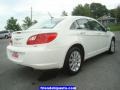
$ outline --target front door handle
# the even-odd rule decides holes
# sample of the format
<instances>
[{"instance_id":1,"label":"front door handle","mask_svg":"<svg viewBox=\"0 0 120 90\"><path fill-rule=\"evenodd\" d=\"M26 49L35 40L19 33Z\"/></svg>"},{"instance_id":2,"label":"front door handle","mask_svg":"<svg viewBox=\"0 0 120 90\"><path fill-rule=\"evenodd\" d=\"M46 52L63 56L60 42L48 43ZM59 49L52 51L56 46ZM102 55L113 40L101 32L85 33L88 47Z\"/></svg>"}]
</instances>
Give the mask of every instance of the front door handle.
<instances>
[{"instance_id":1,"label":"front door handle","mask_svg":"<svg viewBox=\"0 0 120 90\"><path fill-rule=\"evenodd\" d=\"M99 35L101 35L101 33L96 33Z\"/></svg>"},{"instance_id":2,"label":"front door handle","mask_svg":"<svg viewBox=\"0 0 120 90\"><path fill-rule=\"evenodd\" d=\"M80 35L85 35L86 33L85 32L81 32Z\"/></svg>"}]
</instances>

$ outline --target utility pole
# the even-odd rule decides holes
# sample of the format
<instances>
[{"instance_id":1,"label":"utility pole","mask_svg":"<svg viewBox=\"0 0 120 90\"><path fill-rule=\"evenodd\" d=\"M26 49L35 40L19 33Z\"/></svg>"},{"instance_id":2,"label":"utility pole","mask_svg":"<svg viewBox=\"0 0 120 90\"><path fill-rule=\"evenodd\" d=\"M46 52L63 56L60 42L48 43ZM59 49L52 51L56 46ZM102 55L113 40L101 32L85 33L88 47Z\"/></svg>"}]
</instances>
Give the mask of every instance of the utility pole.
<instances>
[{"instance_id":1,"label":"utility pole","mask_svg":"<svg viewBox=\"0 0 120 90\"><path fill-rule=\"evenodd\" d=\"M31 22L32 20L32 6L31 8Z\"/></svg>"}]
</instances>

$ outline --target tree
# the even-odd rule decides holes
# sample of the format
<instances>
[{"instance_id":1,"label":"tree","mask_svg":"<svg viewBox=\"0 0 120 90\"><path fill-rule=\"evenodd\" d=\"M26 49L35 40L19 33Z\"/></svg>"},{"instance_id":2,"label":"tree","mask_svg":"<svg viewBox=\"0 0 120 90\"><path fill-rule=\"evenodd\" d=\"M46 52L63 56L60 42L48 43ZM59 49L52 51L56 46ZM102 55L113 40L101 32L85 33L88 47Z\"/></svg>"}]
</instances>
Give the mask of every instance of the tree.
<instances>
[{"instance_id":1,"label":"tree","mask_svg":"<svg viewBox=\"0 0 120 90\"><path fill-rule=\"evenodd\" d=\"M80 16L78 15L84 16L85 14L84 13L84 9L82 5L81 4L77 6L73 9L72 14L73 15Z\"/></svg>"},{"instance_id":2,"label":"tree","mask_svg":"<svg viewBox=\"0 0 120 90\"><path fill-rule=\"evenodd\" d=\"M7 25L5 27L6 30L15 31L17 31L22 30L20 26L17 22L17 19L14 19L14 17L11 17L11 18L7 20Z\"/></svg>"},{"instance_id":3,"label":"tree","mask_svg":"<svg viewBox=\"0 0 120 90\"><path fill-rule=\"evenodd\" d=\"M67 12L65 11L63 11L62 14L62 16L68 16Z\"/></svg>"},{"instance_id":4,"label":"tree","mask_svg":"<svg viewBox=\"0 0 120 90\"><path fill-rule=\"evenodd\" d=\"M92 3L90 6L92 17L97 18L98 18L104 15L108 14L108 10L107 10L106 6L99 3Z\"/></svg>"},{"instance_id":5,"label":"tree","mask_svg":"<svg viewBox=\"0 0 120 90\"><path fill-rule=\"evenodd\" d=\"M117 10L115 9L111 9L110 11L109 9L110 16L116 18L117 18Z\"/></svg>"},{"instance_id":6,"label":"tree","mask_svg":"<svg viewBox=\"0 0 120 90\"><path fill-rule=\"evenodd\" d=\"M91 15L90 4L86 4L84 5L85 15L90 17Z\"/></svg>"},{"instance_id":7,"label":"tree","mask_svg":"<svg viewBox=\"0 0 120 90\"><path fill-rule=\"evenodd\" d=\"M113 9L112 8L109 12L111 16L117 19L117 22L120 22L120 6L116 7L118 8Z\"/></svg>"},{"instance_id":8,"label":"tree","mask_svg":"<svg viewBox=\"0 0 120 90\"><path fill-rule=\"evenodd\" d=\"M85 4L83 7L81 4L77 6L73 9L72 14L72 15L81 16L91 16L90 9L90 5L89 4Z\"/></svg>"},{"instance_id":9,"label":"tree","mask_svg":"<svg viewBox=\"0 0 120 90\"><path fill-rule=\"evenodd\" d=\"M103 5L99 3L93 3L91 4L85 4L83 7L81 4L77 6L73 9L72 14L73 15L79 16L79 15L83 16L87 16L95 18L98 18L104 15L108 14L108 10L107 10L106 6Z\"/></svg>"},{"instance_id":10,"label":"tree","mask_svg":"<svg viewBox=\"0 0 120 90\"><path fill-rule=\"evenodd\" d=\"M32 26L32 25L37 23L37 21L35 20L33 21L29 18L31 17L25 17L25 20L23 20L24 24L21 26L25 29L27 29Z\"/></svg>"},{"instance_id":11,"label":"tree","mask_svg":"<svg viewBox=\"0 0 120 90\"><path fill-rule=\"evenodd\" d=\"M30 18L29 17L25 17L25 20L23 20L24 24L21 26L25 29L28 29L31 25L32 27L32 22Z\"/></svg>"},{"instance_id":12,"label":"tree","mask_svg":"<svg viewBox=\"0 0 120 90\"><path fill-rule=\"evenodd\" d=\"M116 10L116 13L117 21L120 22L120 6L118 6Z\"/></svg>"}]
</instances>

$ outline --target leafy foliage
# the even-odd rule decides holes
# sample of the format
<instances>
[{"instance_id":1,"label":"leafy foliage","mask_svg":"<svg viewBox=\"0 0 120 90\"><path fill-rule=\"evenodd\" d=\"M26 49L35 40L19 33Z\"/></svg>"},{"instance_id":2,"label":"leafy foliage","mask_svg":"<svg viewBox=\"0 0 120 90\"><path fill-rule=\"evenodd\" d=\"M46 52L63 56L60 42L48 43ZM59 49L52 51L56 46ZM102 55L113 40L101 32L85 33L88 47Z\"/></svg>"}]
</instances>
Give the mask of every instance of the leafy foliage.
<instances>
[{"instance_id":1,"label":"leafy foliage","mask_svg":"<svg viewBox=\"0 0 120 90\"><path fill-rule=\"evenodd\" d=\"M79 16L79 15L83 16L87 16L97 18L102 16L106 14L108 14L108 10L107 10L106 6L103 5L99 3L93 3L91 4L85 4L84 6L80 5L76 6L73 10L72 15L74 15Z\"/></svg>"},{"instance_id":2,"label":"leafy foliage","mask_svg":"<svg viewBox=\"0 0 120 90\"><path fill-rule=\"evenodd\" d=\"M118 6L116 10L116 17L119 23L120 21L120 6Z\"/></svg>"},{"instance_id":3,"label":"leafy foliage","mask_svg":"<svg viewBox=\"0 0 120 90\"><path fill-rule=\"evenodd\" d=\"M7 25L5 27L6 30L14 31L18 31L22 29L21 28L19 24L17 23L17 19L14 19L14 17L11 17L11 18L7 20Z\"/></svg>"},{"instance_id":4,"label":"leafy foliage","mask_svg":"<svg viewBox=\"0 0 120 90\"><path fill-rule=\"evenodd\" d=\"M120 22L120 6L118 6L118 7L109 11L110 15L115 18L117 18L117 22Z\"/></svg>"},{"instance_id":5,"label":"leafy foliage","mask_svg":"<svg viewBox=\"0 0 120 90\"><path fill-rule=\"evenodd\" d=\"M27 29L33 25L37 23L37 21L35 20L33 21L29 18L31 17L25 17L25 20L23 20L24 24L21 26L25 29Z\"/></svg>"},{"instance_id":6,"label":"leafy foliage","mask_svg":"<svg viewBox=\"0 0 120 90\"><path fill-rule=\"evenodd\" d=\"M108 14L108 10L107 10L106 6L99 3L92 3L90 6L91 11L92 15L92 17L97 18L102 17L100 16L107 15Z\"/></svg>"},{"instance_id":7,"label":"leafy foliage","mask_svg":"<svg viewBox=\"0 0 120 90\"><path fill-rule=\"evenodd\" d=\"M109 12L112 17L116 17L117 13L116 15L117 12L116 9L112 9L110 10L109 11Z\"/></svg>"},{"instance_id":8,"label":"leafy foliage","mask_svg":"<svg viewBox=\"0 0 120 90\"><path fill-rule=\"evenodd\" d=\"M83 6L80 4L74 8L72 12L72 15L80 16L78 15L85 16L90 16L90 9L89 4L87 4Z\"/></svg>"}]
</instances>

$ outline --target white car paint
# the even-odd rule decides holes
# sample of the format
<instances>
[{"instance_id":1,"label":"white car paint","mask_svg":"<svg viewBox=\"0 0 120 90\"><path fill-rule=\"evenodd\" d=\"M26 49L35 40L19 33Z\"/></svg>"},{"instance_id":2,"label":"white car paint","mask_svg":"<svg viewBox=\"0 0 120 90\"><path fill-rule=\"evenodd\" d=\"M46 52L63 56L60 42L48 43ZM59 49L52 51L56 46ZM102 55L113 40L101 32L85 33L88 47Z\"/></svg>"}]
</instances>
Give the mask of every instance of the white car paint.
<instances>
[{"instance_id":1,"label":"white car paint","mask_svg":"<svg viewBox=\"0 0 120 90\"><path fill-rule=\"evenodd\" d=\"M15 32L13 33L11 38L12 42L12 46L11 44L7 46L7 54L9 59L14 62L19 64L31 67L37 69L47 69L62 68L64 63L65 58L67 53L70 48L71 47L76 44L79 44L83 46L85 54L85 60L96 55L106 51L109 49L112 37L114 37L114 35L112 32L108 31L98 31L82 29L74 30L76 29L72 30L70 28L72 24L75 20L82 19L87 19L96 21L98 23L96 20L88 17L80 16L70 16L66 17L62 17L63 20L54 27L55 28L49 29L31 29L24 31ZM30 37L33 35L41 33L53 33L53 32L57 33L57 37L52 41L48 43L41 44L29 45L26 44L29 37ZM17 58L16 58L12 56L13 52L18 52L16 53L20 56Z\"/></svg>"}]
</instances>

